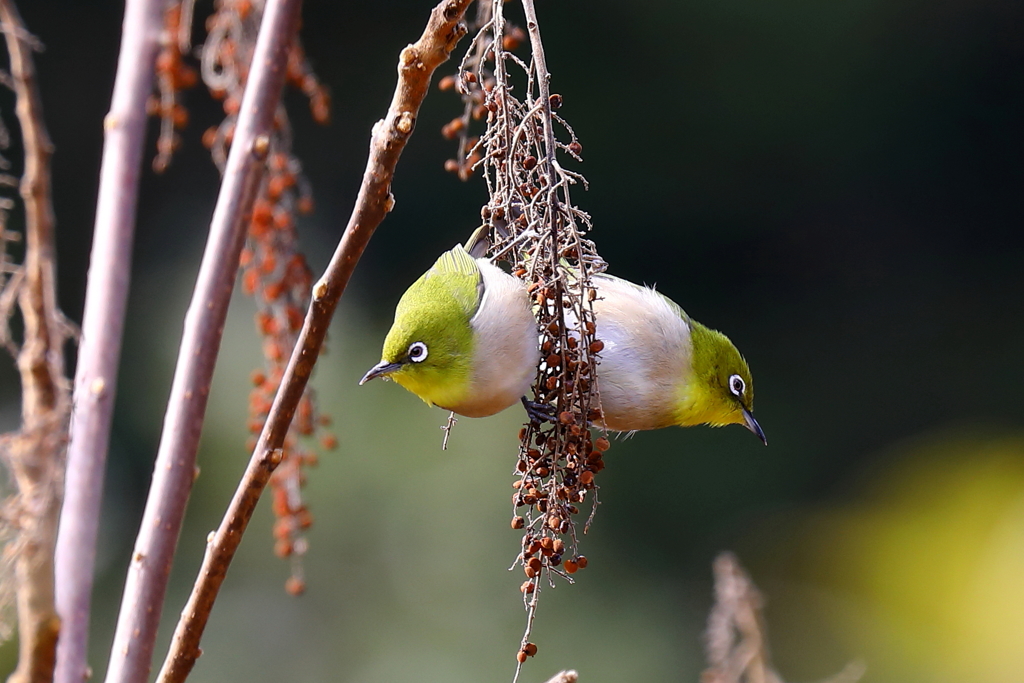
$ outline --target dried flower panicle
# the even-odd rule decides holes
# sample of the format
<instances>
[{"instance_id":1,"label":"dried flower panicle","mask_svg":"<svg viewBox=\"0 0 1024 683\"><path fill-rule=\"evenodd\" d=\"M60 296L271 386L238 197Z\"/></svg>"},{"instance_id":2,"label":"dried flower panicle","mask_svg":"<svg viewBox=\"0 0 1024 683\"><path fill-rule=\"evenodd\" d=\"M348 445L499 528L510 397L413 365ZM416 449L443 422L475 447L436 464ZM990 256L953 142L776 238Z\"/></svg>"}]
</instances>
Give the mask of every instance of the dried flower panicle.
<instances>
[{"instance_id":1,"label":"dried flower panicle","mask_svg":"<svg viewBox=\"0 0 1024 683\"><path fill-rule=\"evenodd\" d=\"M444 125L441 130L442 136L449 140L458 140L458 149L455 157L446 161L444 166L445 170L454 173L462 180L469 180L481 160L480 151L476 149L479 137L471 132L475 122L486 120L488 113L486 100L488 92L493 89L495 82L493 70L489 64L493 64L493 51L489 47L494 35L484 30L471 47L462 63L459 76L449 75L441 79L437 85L441 91L458 91L463 102L463 113ZM503 46L506 51L516 50L527 38L524 29L507 23L503 30ZM492 10L490 2L480 2L477 6L477 15L473 22L469 22L469 31L479 31L488 25Z\"/></svg>"},{"instance_id":2,"label":"dried flower panicle","mask_svg":"<svg viewBox=\"0 0 1024 683\"><path fill-rule=\"evenodd\" d=\"M267 156L267 165L249 220L247 239L240 258L241 288L257 302L256 327L263 340L264 367L252 374L253 386L249 399L248 428L252 435L247 445L251 451L266 420L300 330L311 295L312 273L298 245L297 217L313 212L311 187L303 174L300 161L292 153L292 129L283 105L275 113L275 125ZM264 9L264 0L216 0L213 13L206 20L207 41L198 49L201 76L211 95L222 104L224 120L204 132L202 139L218 168L224 172ZM308 442L318 436L321 448L334 449L338 439L326 430L330 420L317 409L314 392L307 387L284 443L282 461L272 476L275 553L292 559L293 572L286 586L289 593L299 594L304 586L300 559L306 548L305 532L313 521L301 497L305 467L316 465L317 455ZM192 0L182 0L167 10L164 47L158 65L162 102L169 102L158 109L166 128L166 111L183 111L177 100L177 91L195 81L195 71L181 61L188 50L188 34L191 28ZM326 125L330 116L330 95L311 69L300 41L296 39L288 55L286 83L306 95L314 121ZM177 144L175 139L158 150L169 154ZM167 75L159 71L160 65L167 65Z\"/></svg>"},{"instance_id":3,"label":"dried flower panicle","mask_svg":"<svg viewBox=\"0 0 1024 683\"><path fill-rule=\"evenodd\" d=\"M487 11L477 18L481 27L462 63L456 84L485 120L488 127L461 159L459 168L482 169L490 197L480 214L490 229L492 258L509 262L513 274L526 282L541 332L541 361L534 387L530 421L520 432L520 447L515 472L512 528L524 532L517 561L527 579L520 587L528 613L528 625L516 658L519 666L538 650L529 637L542 583L560 576L572 583L571 575L586 567L589 560L580 553L575 516L589 502L591 519L598 503L595 477L604 467L603 455L610 445L606 436L594 437L590 425L601 416L597 368L603 344L598 338L593 306L597 294L590 277L606 268L593 243L583 237L592 225L589 216L572 204L570 186L587 183L581 175L562 167L558 154L580 161L581 146L570 126L554 112L562 105L562 96L549 93L539 32L529 36L534 55L528 64L509 51L523 37L506 27L501 0L481 4ZM528 26L536 27L532 0L523 0ZM514 89L510 71L519 76Z\"/></svg>"},{"instance_id":4,"label":"dried flower panicle","mask_svg":"<svg viewBox=\"0 0 1024 683\"><path fill-rule=\"evenodd\" d=\"M157 142L157 155L153 161L153 170L161 174L169 165L174 152L180 145L181 139L177 131L183 129L188 123L188 112L180 100L181 91L194 87L198 81L196 69L185 62L184 57L189 49L188 39L191 17L191 3L169 5L164 14L164 28L161 38L161 47L156 60L156 81L158 93L150 97L147 106L148 114L160 118L160 130Z\"/></svg>"}]
</instances>

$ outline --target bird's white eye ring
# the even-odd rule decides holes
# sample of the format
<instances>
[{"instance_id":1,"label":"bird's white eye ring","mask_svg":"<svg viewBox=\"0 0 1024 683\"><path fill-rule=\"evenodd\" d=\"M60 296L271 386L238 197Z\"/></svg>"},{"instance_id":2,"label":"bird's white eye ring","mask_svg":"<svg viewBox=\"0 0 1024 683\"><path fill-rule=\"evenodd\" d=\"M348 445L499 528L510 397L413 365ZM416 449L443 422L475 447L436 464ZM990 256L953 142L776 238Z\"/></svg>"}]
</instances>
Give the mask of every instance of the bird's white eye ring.
<instances>
[{"instance_id":1,"label":"bird's white eye ring","mask_svg":"<svg viewBox=\"0 0 1024 683\"><path fill-rule=\"evenodd\" d=\"M410 361L418 363L426 359L428 355L428 350L425 343L418 341L411 344L408 348L407 355Z\"/></svg>"},{"instance_id":2,"label":"bird's white eye ring","mask_svg":"<svg viewBox=\"0 0 1024 683\"><path fill-rule=\"evenodd\" d=\"M739 375L735 374L729 378L729 387L731 392L738 397L743 395L745 391L745 382Z\"/></svg>"}]
</instances>

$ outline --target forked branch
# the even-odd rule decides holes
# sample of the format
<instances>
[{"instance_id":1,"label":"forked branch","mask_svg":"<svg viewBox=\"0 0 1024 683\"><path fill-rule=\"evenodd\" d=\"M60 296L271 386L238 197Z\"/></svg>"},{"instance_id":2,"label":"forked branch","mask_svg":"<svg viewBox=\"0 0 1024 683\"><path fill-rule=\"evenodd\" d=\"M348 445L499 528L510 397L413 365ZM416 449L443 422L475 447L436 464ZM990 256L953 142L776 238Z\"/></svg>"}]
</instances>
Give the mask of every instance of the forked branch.
<instances>
[{"instance_id":1,"label":"forked branch","mask_svg":"<svg viewBox=\"0 0 1024 683\"><path fill-rule=\"evenodd\" d=\"M471 0L444 0L433 9L424 32L418 41L402 50L398 67L398 83L387 115L373 126L368 162L354 208L343 236L324 275L314 286L312 301L277 394L246 471L218 529L209 541L202 567L175 632L170 650L158 677L158 683L178 683L187 677L200 653L199 642L227 570L259 499L274 469L281 462L281 449L290 424L319 354L330 321L355 267L373 233L394 204L390 186L398 159L413 131L420 106L427 93L433 72L443 63L466 32L462 19Z\"/></svg>"}]
</instances>

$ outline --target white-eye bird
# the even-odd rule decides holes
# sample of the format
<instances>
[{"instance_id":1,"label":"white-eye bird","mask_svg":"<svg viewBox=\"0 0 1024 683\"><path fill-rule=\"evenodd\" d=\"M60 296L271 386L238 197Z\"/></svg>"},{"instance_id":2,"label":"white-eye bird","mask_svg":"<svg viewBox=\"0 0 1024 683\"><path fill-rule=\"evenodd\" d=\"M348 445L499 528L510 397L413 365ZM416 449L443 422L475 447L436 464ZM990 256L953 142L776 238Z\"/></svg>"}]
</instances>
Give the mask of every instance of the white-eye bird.
<instances>
[{"instance_id":1,"label":"white-eye bird","mask_svg":"<svg viewBox=\"0 0 1024 683\"><path fill-rule=\"evenodd\" d=\"M540 359L539 336L529 297L522 281L506 273L485 258L474 258L460 245L442 255L430 269L408 288L397 305L394 322L384 341L382 360L365 374L360 385L378 376L389 377L428 403L470 417L485 417L496 413L523 399L535 377Z\"/></svg>"},{"instance_id":2,"label":"white-eye bird","mask_svg":"<svg viewBox=\"0 0 1024 683\"><path fill-rule=\"evenodd\" d=\"M395 320L385 340L381 361L367 372L360 384L379 376L388 376L427 402L472 418L492 415L523 399L532 418L544 415L542 408L524 400L540 361L538 328L524 284L483 258L488 246L486 226L481 226L466 243L447 252L405 292L396 309ZM753 384L748 365L728 337L693 320L676 303L654 290L604 273L592 277L597 294L594 306L597 334L604 346L599 355L598 376L602 413L598 426L621 432L677 426L742 424L767 444L766 437L753 415Z\"/></svg>"},{"instance_id":3,"label":"white-eye bird","mask_svg":"<svg viewBox=\"0 0 1024 683\"><path fill-rule=\"evenodd\" d=\"M597 370L604 427L621 432L677 426L742 424L767 444L763 430L753 416L753 383L748 365L731 341L723 334L694 321L677 304L655 290L602 273L591 280L598 292L594 307L597 337L604 343Z\"/></svg>"}]
</instances>

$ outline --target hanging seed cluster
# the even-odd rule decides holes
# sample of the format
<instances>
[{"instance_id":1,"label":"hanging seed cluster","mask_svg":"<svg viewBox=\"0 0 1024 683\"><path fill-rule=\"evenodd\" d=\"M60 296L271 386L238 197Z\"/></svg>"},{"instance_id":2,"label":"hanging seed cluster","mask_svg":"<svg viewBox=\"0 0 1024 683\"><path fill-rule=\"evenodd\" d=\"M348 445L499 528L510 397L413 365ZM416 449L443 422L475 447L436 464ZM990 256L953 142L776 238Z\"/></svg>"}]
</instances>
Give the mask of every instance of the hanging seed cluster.
<instances>
[{"instance_id":1,"label":"hanging seed cluster","mask_svg":"<svg viewBox=\"0 0 1024 683\"><path fill-rule=\"evenodd\" d=\"M160 128L157 144L157 154L152 163L155 172L162 173L169 165L174 152L180 146L181 138L177 131L183 129L188 123L188 111L180 101L180 91L191 88L197 84L197 73L195 68L186 63L184 58L188 48L189 16L183 24L183 13L191 10L180 4L171 4L165 11L161 45L155 65L156 84L158 93L150 97L147 103L147 114L160 118Z\"/></svg>"},{"instance_id":2,"label":"hanging seed cluster","mask_svg":"<svg viewBox=\"0 0 1024 683\"><path fill-rule=\"evenodd\" d=\"M484 58L493 35L489 33L474 43L463 62L461 71L471 84L469 88L464 87L456 75L445 76L439 80L438 86L441 91L458 91L462 97L464 107L461 115L452 119L441 128L442 136L449 140L458 140L458 149L455 157L446 161L444 167L446 171L454 173L462 180L469 180L482 158L477 146L480 137L471 132L475 122L486 120L488 113L486 102L486 92L492 90L496 82L490 65L493 61L493 52L488 59ZM505 51L513 51L519 48L527 37L522 28L507 23L503 32L502 44ZM477 15L473 21L467 22L469 31L479 31L488 25L491 15L491 2L477 2Z\"/></svg>"},{"instance_id":3,"label":"hanging seed cluster","mask_svg":"<svg viewBox=\"0 0 1024 683\"><path fill-rule=\"evenodd\" d=\"M492 257L509 262L513 273L525 282L539 323L542 358L533 390L535 406L529 423L520 431L520 447L515 470L512 528L523 532L517 563L526 576L520 588L528 611L528 625L516 658L520 665L538 650L529 637L542 583L560 576L572 582L571 575L587 566L587 559L579 551L576 517L584 505L597 510L596 476L604 467L603 455L610 445L606 437L593 438L590 425L601 417L597 368L603 344L598 337L592 305L597 295L590 278L606 267L592 242L583 237L591 226L590 217L571 202L570 188L586 179L560 165L567 157L581 162L582 147L570 126L555 112L563 105L561 95L551 93L536 71L539 36L530 38L535 57L528 63L510 51L523 37L504 22L502 1L480 3L489 11L480 18L481 26L461 66L456 83L470 111L486 120L486 129L464 158L471 169L481 169L491 198L480 214L490 228Z\"/></svg>"},{"instance_id":4,"label":"hanging seed cluster","mask_svg":"<svg viewBox=\"0 0 1024 683\"><path fill-rule=\"evenodd\" d=\"M256 328L262 339L264 367L252 373L253 388L249 396L248 449L252 450L266 420L308 307L313 276L298 245L297 217L313 212L313 196L298 159L292 154L292 129L283 105L276 112L267 165L254 205L240 262L242 291L257 301ZM222 103L224 120L204 132L202 140L220 171L225 169L264 7L262 0L216 0L213 13L206 19L206 43L199 48L200 74L211 95ZM300 493L305 481L304 467L316 465L318 455L299 440L319 435L322 448L333 449L337 444L336 436L325 431L331 420L318 412L312 390L307 388L284 443L284 458L270 479L273 496L275 551L278 556L292 558L292 575L285 584L290 593L301 593L304 588L300 559L307 547L305 532L313 521ZM196 82L196 72L182 60L188 52L192 1L184 0L166 11L164 44L158 63L160 101L151 108L162 117L162 131L170 129L170 142L158 142L159 161L165 167L179 140L173 132L188 120L177 91ZM289 51L286 83L308 96L313 119L322 125L329 121L330 97L308 64L300 41L296 40Z\"/></svg>"}]
</instances>

